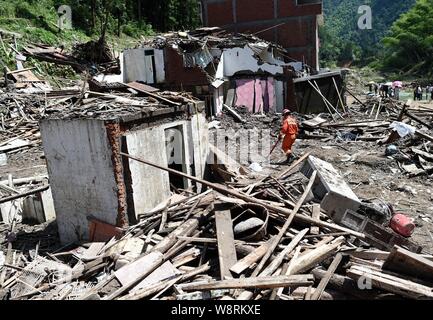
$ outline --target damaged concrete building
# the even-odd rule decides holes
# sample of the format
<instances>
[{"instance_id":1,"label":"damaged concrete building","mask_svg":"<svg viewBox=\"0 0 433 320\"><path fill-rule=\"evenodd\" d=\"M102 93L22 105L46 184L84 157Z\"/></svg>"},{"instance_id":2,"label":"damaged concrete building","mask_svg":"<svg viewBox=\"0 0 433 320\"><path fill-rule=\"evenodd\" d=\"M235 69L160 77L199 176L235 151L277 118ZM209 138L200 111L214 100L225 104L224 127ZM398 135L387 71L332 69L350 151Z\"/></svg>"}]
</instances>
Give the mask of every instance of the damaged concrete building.
<instances>
[{"instance_id":1,"label":"damaged concrete building","mask_svg":"<svg viewBox=\"0 0 433 320\"><path fill-rule=\"evenodd\" d=\"M106 241L126 226L136 223L139 215L145 213L170 197L172 188L184 189L191 187L191 182L172 176L165 172L130 161L121 156L121 152L142 156L165 167L169 167L201 178L204 176L206 159L208 150L208 135L203 102L189 103L155 104L147 101L127 100L118 104L111 102L114 106L112 111L79 112L55 113L43 120L40 125L43 143L57 216L57 221L61 243L69 243L77 240ZM132 108L135 102L138 108Z\"/></svg>"},{"instance_id":2,"label":"damaged concrete building","mask_svg":"<svg viewBox=\"0 0 433 320\"><path fill-rule=\"evenodd\" d=\"M328 112L330 104L335 105L344 104L341 99L344 88L344 75L342 71L320 73L311 78L305 63L290 58L287 50L280 46L251 35L243 34L231 34L217 27L197 29L189 32L179 32L161 35L151 38L136 48L125 50L120 57L122 74L118 75L100 75L95 78L100 82L116 82L127 83L138 82L164 89L190 92L196 97L205 102L208 116L221 115L224 106L244 108L253 113L278 113L288 106L294 111L305 113L320 112Z\"/></svg>"}]
</instances>

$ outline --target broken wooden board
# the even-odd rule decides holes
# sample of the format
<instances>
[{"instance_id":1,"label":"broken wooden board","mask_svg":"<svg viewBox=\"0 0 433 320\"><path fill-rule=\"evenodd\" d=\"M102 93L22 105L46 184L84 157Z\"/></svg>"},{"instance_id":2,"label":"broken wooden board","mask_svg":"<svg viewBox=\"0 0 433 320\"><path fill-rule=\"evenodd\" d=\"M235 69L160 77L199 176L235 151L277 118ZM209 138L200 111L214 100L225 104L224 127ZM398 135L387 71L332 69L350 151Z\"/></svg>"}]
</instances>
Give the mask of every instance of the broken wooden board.
<instances>
[{"instance_id":1,"label":"broken wooden board","mask_svg":"<svg viewBox=\"0 0 433 320\"><path fill-rule=\"evenodd\" d=\"M411 176L416 176L424 173L426 171L423 169L418 168L416 164L411 164L409 165L402 165L402 167L405 171L407 173Z\"/></svg>"},{"instance_id":2,"label":"broken wooden board","mask_svg":"<svg viewBox=\"0 0 433 320\"><path fill-rule=\"evenodd\" d=\"M418 149L414 147L412 147L411 150L413 152L416 154L421 156L426 160L430 162L433 162L433 154L429 153L426 152Z\"/></svg>"},{"instance_id":3,"label":"broken wooden board","mask_svg":"<svg viewBox=\"0 0 433 320\"><path fill-rule=\"evenodd\" d=\"M87 260L92 259L93 259L100 253L102 249L105 245L105 242L93 242L86 251L82 254L81 259Z\"/></svg>"},{"instance_id":4,"label":"broken wooden board","mask_svg":"<svg viewBox=\"0 0 433 320\"><path fill-rule=\"evenodd\" d=\"M291 274L294 274L306 271L332 255L338 250L338 247L342 245L345 241L345 237L339 237L330 244L322 245L315 249L302 255L294 262L294 266L291 270Z\"/></svg>"},{"instance_id":5,"label":"broken wooden board","mask_svg":"<svg viewBox=\"0 0 433 320\"><path fill-rule=\"evenodd\" d=\"M264 244L257 248L234 265L230 268L230 271L234 272L234 273L239 275L264 256L269 249L271 245L274 238L271 238Z\"/></svg>"},{"instance_id":6,"label":"broken wooden board","mask_svg":"<svg viewBox=\"0 0 433 320\"><path fill-rule=\"evenodd\" d=\"M319 127L328 121L329 120L324 119L319 116L309 120L305 121L302 123L303 125L308 127L313 128Z\"/></svg>"},{"instance_id":7,"label":"broken wooden board","mask_svg":"<svg viewBox=\"0 0 433 320\"><path fill-rule=\"evenodd\" d=\"M152 252L131 263L124 266L118 270L114 272L116 277L122 285L126 287L130 285L144 277L149 274L157 267L162 263L163 259L163 254L159 252Z\"/></svg>"},{"instance_id":8,"label":"broken wooden board","mask_svg":"<svg viewBox=\"0 0 433 320\"><path fill-rule=\"evenodd\" d=\"M347 275L353 279L358 281L362 277L366 281L370 281L373 287L394 293L410 299L433 299L433 292L432 288L404 279L391 275L363 266L353 266L347 271Z\"/></svg>"},{"instance_id":9,"label":"broken wooden board","mask_svg":"<svg viewBox=\"0 0 433 320\"><path fill-rule=\"evenodd\" d=\"M224 108L239 122L244 123L247 121L243 119L234 109L230 107L225 104L223 104Z\"/></svg>"},{"instance_id":10,"label":"broken wooden board","mask_svg":"<svg viewBox=\"0 0 433 320\"><path fill-rule=\"evenodd\" d=\"M185 293L176 295L176 300L189 300L187 301L194 300L209 300L224 297L225 295L230 293L230 290L224 289L225 290L220 290L200 291Z\"/></svg>"},{"instance_id":11,"label":"broken wooden board","mask_svg":"<svg viewBox=\"0 0 433 320\"><path fill-rule=\"evenodd\" d=\"M320 300L322 295L332 276L335 272L341 262L342 258L342 254L337 254L327 271L325 275L321 280L317 288L312 295L311 300Z\"/></svg>"},{"instance_id":12,"label":"broken wooden board","mask_svg":"<svg viewBox=\"0 0 433 320\"><path fill-rule=\"evenodd\" d=\"M182 273L172 265L171 261L167 261L156 269L132 289L129 291L132 293L136 292L144 288L160 282L174 278Z\"/></svg>"},{"instance_id":13,"label":"broken wooden board","mask_svg":"<svg viewBox=\"0 0 433 320\"><path fill-rule=\"evenodd\" d=\"M277 256L269 265L260 275L262 277L271 276L279 267L283 261L286 256L287 255L291 253L298 245L305 235L308 233L309 229L307 228L298 233L291 241Z\"/></svg>"},{"instance_id":14,"label":"broken wooden board","mask_svg":"<svg viewBox=\"0 0 433 320\"><path fill-rule=\"evenodd\" d=\"M230 268L236 264L237 260L236 249L235 250L233 227L231 213L229 210L217 211L216 209L215 214L216 229L217 233L218 247L219 262L220 266L221 279L231 278Z\"/></svg>"},{"instance_id":15,"label":"broken wooden board","mask_svg":"<svg viewBox=\"0 0 433 320\"><path fill-rule=\"evenodd\" d=\"M383 269L411 276L422 279L433 280L433 262L424 258L420 255L411 252L401 247L395 246L387 258L383 265Z\"/></svg>"},{"instance_id":16,"label":"broken wooden board","mask_svg":"<svg viewBox=\"0 0 433 320\"><path fill-rule=\"evenodd\" d=\"M312 211L312 219L320 221L321 211L321 209L320 204L313 204ZM310 229L310 234L314 235L318 235L320 232L320 228L317 226L311 226Z\"/></svg>"},{"instance_id":17,"label":"broken wooden board","mask_svg":"<svg viewBox=\"0 0 433 320\"><path fill-rule=\"evenodd\" d=\"M313 284L314 278L312 275L293 275L289 276L255 277L247 278L233 279L217 281L212 281L205 283L190 283L182 286L182 290L187 291L205 290L226 289L265 289L283 287L288 287L292 288L300 286L308 286Z\"/></svg>"},{"instance_id":18,"label":"broken wooden board","mask_svg":"<svg viewBox=\"0 0 433 320\"><path fill-rule=\"evenodd\" d=\"M137 82L132 82L125 84L129 87L139 92L146 92L144 93L150 92L152 93L160 91L160 90L156 88L149 85Z\"/></svg>"},{"instance_id":19,"label":"broken wooden board","mask_svg":"<svg viewBox=\"0 0 433 320\"><path fill-rule=\"evenodd\" d=\"M7 144L0 147L0 152L2 153L10 151L16 149L24 147L31 146L33 143L27 140L19 139L15 139Z\"/></svg>"}]
</instances>

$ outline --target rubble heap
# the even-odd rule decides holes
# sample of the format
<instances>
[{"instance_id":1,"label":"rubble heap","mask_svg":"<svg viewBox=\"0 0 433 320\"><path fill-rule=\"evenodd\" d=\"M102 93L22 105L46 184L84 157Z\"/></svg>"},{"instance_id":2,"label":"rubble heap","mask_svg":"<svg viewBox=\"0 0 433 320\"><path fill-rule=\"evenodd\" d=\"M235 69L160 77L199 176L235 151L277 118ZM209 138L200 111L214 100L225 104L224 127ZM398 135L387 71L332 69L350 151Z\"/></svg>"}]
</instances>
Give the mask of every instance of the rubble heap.
<instances>
[{"instance_id":1,"label":"rubble heap","mask_svg":"<svg viewBox=\"0 0 433 320\"><path fill-rule=\"evenodd\" d=\"M317 202L317 180L324 181L322 169L307 173L303 165L301 172L297 169L307 158L309 163L313 160L306 154L283 172L248 183L238 180L226 186L205 181L181 173L177 174L207 186L209 190L198 195L189 191L172 196L168 201L140 216L139 223L125 230L119 230L119 235L106 242L83 243L69 246L63 251L25 257L17 250L8 247L0 276L2 297L12 299L46 299L69 300L77 299L128 300L148 299L173 300L214 299L233 300L267 299L296 300L390 298L433 299L431 273L433 266L433 257L424 255L397 246L385 251L370 248L368 242L377 244L368 232L359 232L335 223ZM372 290L362 290L357 283L367 275L371 280ZM158 167L141 159L126 155L133 160ZM411 263L409 268L401 262L402 257Z\"/></svg>"}]
</instances>

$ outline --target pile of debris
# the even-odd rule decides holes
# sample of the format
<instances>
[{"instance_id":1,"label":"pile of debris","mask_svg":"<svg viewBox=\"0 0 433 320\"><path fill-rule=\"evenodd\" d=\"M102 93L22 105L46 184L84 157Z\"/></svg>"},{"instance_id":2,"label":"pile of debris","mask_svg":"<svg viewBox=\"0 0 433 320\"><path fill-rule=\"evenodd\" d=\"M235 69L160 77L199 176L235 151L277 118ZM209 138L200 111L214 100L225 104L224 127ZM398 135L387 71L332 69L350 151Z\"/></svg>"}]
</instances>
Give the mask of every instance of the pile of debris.
<instances>
[{"instance_id":1,"label":"pile of debris","mask_svg":"<svg viewBox=\"0 0 433 320\"><path fill-rule=\"evenodd\" d=\"M69 246L63 251L25 257L20 251L12 248L13 239L9 239L9 246L1 261L0 292L4 299L41 299L72 300L76 299L129 300L148 299L173 300L216 299L227 300L278 299L282 300L381 299L391 298L432 299L433 256L420 255L421 248L379 223L359 214L361 210L380 211L360 202L330 164L306 154L283 172L254 181L239 177L226 186L209 182L123 154L131 159L181 176L209 188L199 195L189 191L174 195L167 201L141 216L138 223L125 230L104 225L106 235L112 234L111 240Z\"/></svg>"},{"instance_id":2,"label":"pile of debris","mask_svg":"<svg viewBox=\"0 0 433 320\"><path fill-rule=\"evenodd\" d=\"M25 53L35 59L48 62L72 67L78 73L89 71L92 73L104 72L111 73L120 73L120 62L118 58L117 59L104 39L101 39L97 41L91 40L85 43L78 43L73 46L72 53L67 53L63 47L54 47L43 44L31 44L25 47Z\"/></svg>"},{"instance_id":3,"label":"pile of debris","mask_svg":"<svg viewBox=\"0 0 433 320\"><path fill-rule=\"evenodd\" d=\"M430 150L433 142L433 117L431 108L419 106L412 106L414 102L403 103L390 99L380 99L373 98L362 104L354 105L350 108L351 115L350 120L330 121L328 114L308 118L304 117L301 126L303 131L299 138L306 139L316 139L324 142L333 141L353 143L360 141L366 141L375 142L379 145L384 145L384 155L395 159L402 172L412 177L422 175L431 175L433 171L433 155Z\"/></svg>"}]
</instances>

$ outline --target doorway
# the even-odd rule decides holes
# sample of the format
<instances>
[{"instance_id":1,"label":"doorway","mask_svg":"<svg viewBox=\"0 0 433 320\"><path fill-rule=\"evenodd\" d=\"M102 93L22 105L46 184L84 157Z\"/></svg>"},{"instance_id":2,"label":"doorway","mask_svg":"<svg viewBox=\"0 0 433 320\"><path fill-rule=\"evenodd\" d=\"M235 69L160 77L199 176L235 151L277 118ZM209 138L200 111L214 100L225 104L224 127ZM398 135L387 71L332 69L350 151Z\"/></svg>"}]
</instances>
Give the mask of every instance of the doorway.
<instances>
[{"instance_id":1,"label":"doorway","mask_svg":"<svg viewBox=\"0 0 433 320\"><path fill-rule=\"evenodd\" d=\"M166 151L168 167L171 169L185 173L187 173L186 154L185 146L184 141L184 136L183 125L177 126L165 129L165 137ZM179 176L172 173L169 173L170 188L172 191L176 191L176 189L184 189L188 188L188 183L187 179Z\"/></svg>"}]
</instances>

